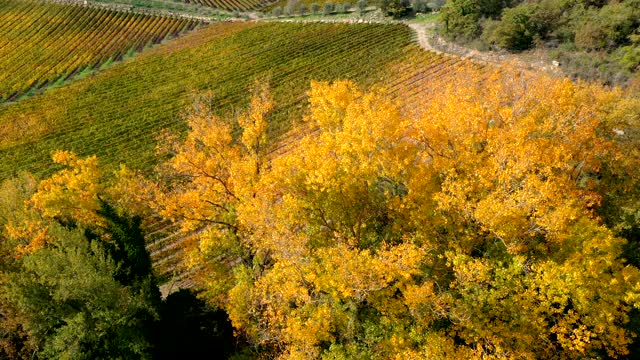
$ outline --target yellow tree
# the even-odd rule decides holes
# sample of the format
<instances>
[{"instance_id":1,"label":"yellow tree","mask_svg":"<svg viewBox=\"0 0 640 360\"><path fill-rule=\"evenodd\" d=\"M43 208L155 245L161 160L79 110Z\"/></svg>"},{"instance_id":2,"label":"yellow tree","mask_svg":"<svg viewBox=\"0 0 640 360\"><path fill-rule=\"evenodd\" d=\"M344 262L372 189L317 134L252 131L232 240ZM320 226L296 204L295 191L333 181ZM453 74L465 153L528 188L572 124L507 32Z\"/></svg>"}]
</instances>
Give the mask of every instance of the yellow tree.
<instances>
[{"instance_id":1,"label":"yellow tree","mask_svg":"<svg viewBox=\"0 0 640 360\"><path fill-rule=\"evenodd\" d=\"M201 283L212 300L226 309L236 328L255 343L285 359L332 358L576 358L625 355L633 334L625 327L630 310L640 304L639 272L622 258L625 242L599 215L608 186L602 184L603 169L627 170L638 164L637 152L620 153L629 146L620 142L614 130L636 115L637 100L621 98L619 92L507 69L493 73L462 69L446 78L420 110L408 114L380 88L365 92L351 82L311 83L308 115L304 118L309 133L274 157L267 153L266 114L274 107L265 87L257 89L248 111L237 120L241 132L234 137L234 125L198 107L187 119L192 131L168 164L175 178L157 192L156 208L167 218L181 221L184 232L195 234L189 248L190 264L201 270Z\"/></svg>"},{"instance_id":2,"label":"yellow tree","mask_svg":"<svg viewBox=\"0 0 640 360\"><path fill-rule=\"evenodd\" d=\"M248 261L253 257L253 252L242 243L242 232L237 220L236 209L238 205L253 198L255 184L265 165L267 138L267 116L274 106L266 82L255 82L249 110L241 114L235 119L238 123L213 115L206 104L206 100L197 102L186 118L190 131L185 141L175 145L173 158L167 163L165 177L171 179L161 188L154 187L155 196L153 208L165 218L180 222L182 232L192 239L185 244L188 255L188 265L196 269L201 269L202 279L207 282L210 295L222 299L233 277L233 267L237 262ZM234 137L237 125L241 131L239 138Z\"/></svg>"}]
</instances>

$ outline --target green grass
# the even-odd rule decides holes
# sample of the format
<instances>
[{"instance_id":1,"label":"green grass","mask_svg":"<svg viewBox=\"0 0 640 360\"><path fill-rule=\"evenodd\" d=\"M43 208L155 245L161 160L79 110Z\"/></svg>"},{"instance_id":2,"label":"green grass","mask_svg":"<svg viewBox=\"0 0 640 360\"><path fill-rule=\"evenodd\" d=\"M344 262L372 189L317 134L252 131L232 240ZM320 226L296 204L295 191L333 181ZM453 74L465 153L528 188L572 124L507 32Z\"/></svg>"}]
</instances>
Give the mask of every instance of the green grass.
<instances>
[{"instance_id":1,"label":"green grass","mask_svg":"<svg viewBox=\"0 0 640 360\"><path fill-rule=\"evenodd\" d=\"M416 14L413 18L408 21L411 23L434 23L438 22L441 13L437 13L433 12L431 13L420 13Z\"/></svg>"},{"instance_id":2,"label":"green grass","mask_svg":"<svg viewBox=\"0 0 640 360\"><path fill-rule=\"evenodd\" d=\"M305 93L311 80L353 79L366 86L378 82L384 75L385 65L402 57L404 49L411 41L410 30L403 25L258 23L222 23L208 26L97 73L88 76L75 82L16 103L0 106L0 178L7 178L21 171L29 171L39 175L47 174L56 169L51 165L50 154L57 149L72 150L82 155L97 154L105 164L125 163L135 168L148 170L157 163L155 148L158 136L165 129L183 134L186 128L179 113L192 102L193 95L210 89L213 93L214 106L219 114L228 114L248 103L247 89L256 78L270 77L277 108L271 119L270 132L275 137L289 129L293 119L300 118L305 109Z\"/></svg>"}]
</instances>

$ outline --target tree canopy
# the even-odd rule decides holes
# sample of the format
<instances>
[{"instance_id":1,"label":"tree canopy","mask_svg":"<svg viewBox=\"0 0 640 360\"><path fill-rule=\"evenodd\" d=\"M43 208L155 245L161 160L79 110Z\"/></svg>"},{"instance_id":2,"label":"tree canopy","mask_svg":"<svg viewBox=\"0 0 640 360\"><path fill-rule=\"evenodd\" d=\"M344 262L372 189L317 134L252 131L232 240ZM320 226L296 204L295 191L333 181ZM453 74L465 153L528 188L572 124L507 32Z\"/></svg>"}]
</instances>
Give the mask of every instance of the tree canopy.
<instances>
[{"instance_id":1,"label":"tree canopy","mask_svg":"<svg viewBox=\"0 0 640 360\"><path fill-rule=\"evenodd\" d=\"M304 121L305 133L276 153L265 152L266 127L262 126L272 105L262 89L254 97L249 110L235 123L196 109L188 119L192 130L168 165L180 182L159 191L158 211L182 223L184 232L198 234L188 247L191 264L198 272L207 297L227 310L235 328L259 347L286 359L329 358L578 358L602 355L617 357L625 355L634 335L628 325L630 311L639 305L638 269L624 259L628 240L610 224L602 202L615 192L617 204L630 206L637 191L638 152L627 146L638 135L620 131L638 126L638 103L614 91L526 73L496 72L475 83L481 75L469 69L447 78L420 111L408 112L379 89L363 91L351 82L312 83L309 95L310 110ZM626 226L637 228L637 221L627 219ZM622 195L620 187L637 190Z\"/></svg>"},{"instance_id":2,"label":"tree canopy","mask_svg":"<svg viewBox=\"0 0 640 360\"><path fill-rule=\"evenodd\" d=\"M392 99L384 88L362 89L350 81L313 82L308 93L309 111L286 143L268 138L267 123L274 104L266 82L256 82L248 110L228 119L216 116L201 102L186 114L190 132L172 147L171 156L153 182L123 167L109 179L92 156L84 159L67 152L55 156L69 167L41 182L25 181L9 194L24 194L24 211L1 217L12 256L5 261L3 271L17 277L3 286L13 310L25 312L24 331L33 338L45 337L43 355L83 349L84 337L107 339L101 329L115 338L92 351L147 356L144 338L122 338L141 319L154 319L152 289L138 284L149 284L150 266L137 220L120 216L104 199L144 216L153 213L180 224L187 263L207 304L226 311L237 336L244 338L257 354L285 359L526 358L573 359L589 357L624 357L634 345L640 301L640 262L633 255L640 227L638 186L640 101L618 91L510 69L492 72L463 68L439 81L425 103L411 109ZM192 310L183 309L186 319L176 325L220 323L211 318L192 319ZM89 324L110 324L115 319L127 320L82 331ZM183 303L200 310L204 304L182 299ZM97 286L108 296L94 297ZM208 331L223 340L224 332Z\"/></svg>"}]
</instances>

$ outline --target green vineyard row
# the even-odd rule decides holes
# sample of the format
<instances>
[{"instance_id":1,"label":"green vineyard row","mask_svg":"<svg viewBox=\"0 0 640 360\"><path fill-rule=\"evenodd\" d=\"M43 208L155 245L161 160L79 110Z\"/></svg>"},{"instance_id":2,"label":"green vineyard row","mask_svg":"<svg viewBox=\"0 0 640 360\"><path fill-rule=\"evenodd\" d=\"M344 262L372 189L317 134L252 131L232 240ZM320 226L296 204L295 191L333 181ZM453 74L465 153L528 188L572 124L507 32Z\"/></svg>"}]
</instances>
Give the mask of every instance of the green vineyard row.
<instances>
[{"instance_id":1,"label":"green vineyard row","mask_svg":"<svg viewBox=\"0 0 640 360\"><path fill-rule=\"evenodd\" d=\"M235 11L245 11L258 9L264 6L268 2L264 0L183 0L185 3L202 5L226 10Z\"/></svg>"}]
</instances>

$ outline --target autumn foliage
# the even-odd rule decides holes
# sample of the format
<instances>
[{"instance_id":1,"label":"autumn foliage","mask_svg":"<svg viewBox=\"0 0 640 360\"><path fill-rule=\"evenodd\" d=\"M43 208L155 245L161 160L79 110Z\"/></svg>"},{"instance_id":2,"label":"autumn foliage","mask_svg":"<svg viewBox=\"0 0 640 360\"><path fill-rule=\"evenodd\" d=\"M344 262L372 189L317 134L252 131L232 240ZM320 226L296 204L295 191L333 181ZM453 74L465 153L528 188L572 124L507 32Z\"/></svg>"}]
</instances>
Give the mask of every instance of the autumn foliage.
<instances>
[{"instance_id":1,"label":"autumn foliage","mask_svg":"<svg viewBox=\"0 0 640 360\"><path fill-rule=\"evenodd\" d=\"M196 109L188 119L192 131L169 164L176 176L171 187L160 191L157 211L181 223L185 232L196 235L187 252L209 299L225 308L237 330L259 347L286 359L331 358L578 358L601 355L624 356L634 336L625 326L630 310L639 305L638 269L626 263L622 252L627 241L609 228L598 211L611 186L603 180L604 166L610 175L627 173L638 164L637 153L622 153L624 140L614 131L637 122L636 106L615 91L524 73L496 72L470 83L481 74L463 70L445 82L418 111L406 111L380 88L364 92L351 82L312 83L309 95L310 110L304 121L308 133L275 157L266 152L266 118L273 105L264 88L258 90L248 111L234 123ZM632 187L637 176L624 179Z\"/></svg>"},{"instance_id":2,"label":"autumn foliage","mask_svg":"<svg viewBox=\"0 0 640 360\"><path fill-rule=\"evenodd\" d=\"M308 93L309 110L303 121L303 137L283 145L267 137L269 115L275 106L266 85L257 84L248 110L231 121L214 115L204 106L197 106L186 116L191 132L173 148L174 156L164 165L162 182L141 181L131 195L159 214L182 225L188 262L206 299L226 310L238 334L247 338L262 354L285 359L427 358L444 359L563 359L625 356L636 334L628 324L632 310L640 307L640 271L626 260L628 243L623 229L638 228L638 220L618 220L620 214L637 212L638 156L634 129L638 124L638 103L617 91L510 70L491 73L462 70L444 80L420 108L406 109L379 87L364 91L350 81L313 82ZM92 158L82 160L60 152L72 169L42 182L31 202L47 215L46 204L68 205L59 194L69 193L67 200L91 210L86 191L73 190L78 178L59 189L59 178L86 173L91 181ZM132 176L121 176L128 185L110 193L113 199L133 188ZM77 218L87 218L77 209L69 208ZM273 144L286 151L272 152Z\"/></svg>"}]
</instances>

